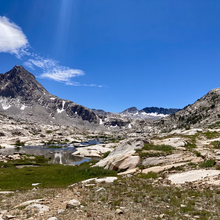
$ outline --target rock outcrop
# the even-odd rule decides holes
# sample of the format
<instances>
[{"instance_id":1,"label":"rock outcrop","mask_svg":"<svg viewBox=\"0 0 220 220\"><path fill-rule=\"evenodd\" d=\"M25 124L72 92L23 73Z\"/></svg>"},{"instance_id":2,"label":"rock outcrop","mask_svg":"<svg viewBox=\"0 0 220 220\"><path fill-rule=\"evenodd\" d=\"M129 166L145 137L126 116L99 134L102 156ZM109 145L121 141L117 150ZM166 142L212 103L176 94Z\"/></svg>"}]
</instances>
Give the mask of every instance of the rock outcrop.
<instances>
[{"instance_id":1,"label":"rock outcrop","mask_svg":"<svg viewBox=\"0 0 220 220\"><path fill-rule=\"evenodd\" d=\"M149 140L144 139L140 138L131 138L129 139L124 141L117 147L104 159L98 162L95 166L105 167L106 169L115 170L119 170L123 169L123 170L135 168L139 162L140 160L139 156L134 155L136 151L134 150L139 149L140 149L144 146L144 142L147 143L145 142L149 143Z\"/></svg>"}]
</instances>

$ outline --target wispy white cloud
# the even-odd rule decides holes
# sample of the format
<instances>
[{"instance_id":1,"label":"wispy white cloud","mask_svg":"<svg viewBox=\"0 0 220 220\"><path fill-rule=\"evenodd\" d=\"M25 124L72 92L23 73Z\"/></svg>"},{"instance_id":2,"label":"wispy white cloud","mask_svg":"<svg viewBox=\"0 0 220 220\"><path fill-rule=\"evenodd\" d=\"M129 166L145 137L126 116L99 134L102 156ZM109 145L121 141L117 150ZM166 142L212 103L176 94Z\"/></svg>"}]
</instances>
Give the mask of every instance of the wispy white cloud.
<instances>
[{"instance_id":1,"label":"wispy white cloud","mask_svg":"<svg viewBox=\"0 0 220 220\"><path fill-rule=\"evenodd\" d=\"M14 54L19 58L24 55L28 55L30 54L27 50L27 49L29 46L29 44L27 38L23 32L21 28L14 23L8 20L10 19L6 18L8 17L0 16L0 52L4 52Z\"/></svg>"},{"instance_id":2,"label":"wispy white cloud","mask_svg":"<svg viewBox=\"0 0 220 220\"><path fill-rule=\"evenodd\" d=\"M41 57L35 54L31 56L33 56L36 58L32 59L27 59L29 60L25 62L25 65L28 66L33 69L35 65L36 66L40 68L46 70L44 69L48 69L54 67L58 64L58 62L51 59L44 59Z\"/></svg>"},{"instance_id":3,"label":"wispy white cloud","mask_svg":"<svg viewBox=\"0 0 220 220\"><path fill-rule=\"evenodd\" d=\"M59 62L52 59L46 58L40 56L36 53L30 53L30 46L28 40L26 36L23 32L21 28L14 23L10 21L7 17L0 16L0 53L3 52L14 54L18 59L24 58L24 54L30 58L24 62L24 65L34 70L36 67L42 69L43 73L38 77L51 79L60 82L67 84L65 85L79 86L102 87L104 87L100 85L94 84L80 84L82 83L72 81L72 78L79 76L84 76L84 71L77 69L71 69L71 68L59 65Z\"/></svg>"},{"instance_id":4,"label":"wispy white cloud","mask_svg":"<svg viewBox=\"0 0 220 220\"><path fill-rule=\"evenodd\" d=\"M83 84L83 86L94 87L99 87L99 85L95 84Z\"/></svg>"},{"instance_id":5,"label":"wispy white cloud","mask_svg":"<svg viewBox=\"0 0 220 220\"><path fill-rule=\"evenodd\" d=\"M55 81L69 83L69 86L72 82L71 83L71 78L84 75L84 72L81 70L75 69L71 69L67 67L60 66L56 66L52 68L47 70L46 72L40 75L40 77L45 78L47 78L55 80Z\"/></svg>"},{"instance_id":6,"label":"wispy white cloud","mask_svg":"<svg viewBox=\"0 0 220 220\"><path fill-rule=\"evenodd\" d=\"M78 82L66 82L66 85L76 86L80 86L82 85Z\"/></svg>"},{"instance_id":7,"label":"wispy white cloud","mask_svg":"<svg viewBox=\"0 0 220 220\"><path fill-rule=\"evenodd\" d=\"M72 69L68 67L62 66L59 65L57 61L55 61L52 59L43 59L42 57L38 56L37 55L35 59L30 59L24 63L27 66L33 69L34 69L35 66L39 68L43 69L43 74L40 75L41 78L48 78L59 82L63 82L67 84L68 85L80 86L80 84L75 82L71 82L71 78L84 75L84 73L82 70L76 69Z\"/></svg>"}]
</instances>

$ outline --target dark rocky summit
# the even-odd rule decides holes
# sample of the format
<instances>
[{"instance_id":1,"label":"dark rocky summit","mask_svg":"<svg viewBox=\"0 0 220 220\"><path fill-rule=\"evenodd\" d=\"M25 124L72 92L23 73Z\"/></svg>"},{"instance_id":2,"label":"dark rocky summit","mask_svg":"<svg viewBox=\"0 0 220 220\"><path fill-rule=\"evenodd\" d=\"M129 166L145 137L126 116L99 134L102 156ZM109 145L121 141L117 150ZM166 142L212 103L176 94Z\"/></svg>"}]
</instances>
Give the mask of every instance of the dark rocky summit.
<instances>
[{"instance_id":1,"label":"dark rocky summit","mask_svg":"<svg viewBox=\"0 0 220 220\"><path fill-rule=\"evenodd\" d=\"M20 97L22 101L35 101L39 99L42 95L44 93L48 95L50 95L49 94L45 88L39 83L37 81L34 75L29 72L26 70L21 66L16 66L11 70L9 71L4 74L0 74L0 96L14 98Z\"/></svg>"},{"instance_id":2,"label":"dark rocky summit","mask_svg":"<svg viewBox=\"0 0 220 220\"><path fill-rule=\"evenodd\" d=\"M145 107L147 108L143 108L142 110L147 113L156 113L160 114L169 115L175 113L181 109L172 108L166 109L168 108L163 108L159 107L161 108L155 107Z\"/></svg>"},{"instance_id":3,"label":"dark rocky summit","mask_svg":"<svg viewBox=\"0 0 220 220\"><path fill-rule=\"evenodd\" d=\"M6 111L9 115L18 116L24 119L46 122L46 123L51 122L58 123L71 124L75 122L86 121L97 124L99 121L99 117L91 110L85 107L68 100L64 100L50 94L36 79L34 75L29 72L21 66L16 66L11 70L4 74L0 74L0 111Z\"/></svg>"}]
</instances>

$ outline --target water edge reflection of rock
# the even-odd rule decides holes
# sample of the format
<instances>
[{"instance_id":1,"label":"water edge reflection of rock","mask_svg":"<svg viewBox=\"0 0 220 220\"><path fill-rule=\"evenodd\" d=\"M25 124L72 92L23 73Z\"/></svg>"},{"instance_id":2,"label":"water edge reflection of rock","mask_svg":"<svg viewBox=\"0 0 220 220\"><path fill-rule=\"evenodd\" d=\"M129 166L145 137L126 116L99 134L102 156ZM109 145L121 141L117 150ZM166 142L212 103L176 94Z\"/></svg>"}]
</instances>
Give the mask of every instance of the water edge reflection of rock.
<instances>
[{"instance_id":1,"label":"water edge reflection of rock","mask_svg":"<svg viewBox=\"0 0 220 220\"><path fill-rule=\"evenodd\" d=\"M12 148L0 149L0 153L10 155L8 154L13 154L16 152L18 152L22 154L33 155L37 156L42 155L50 159L49 163L52 164L74 165L79 165L79 164L84 162L88 162L92 159L91 158L83 157L72 155L71 154L76 151L76 149L73 144L52 144L52 146L57 146L57 148L51 148L51 145L39 146L25 146ZM84 142L78 143L81 147L85 146L100 144L105 140L109 140L107 139L91 139L93 140L88 140L88 142Z\"/></svg>"},{"instance_id":2,"label":"water edge reflection of rock","mask_svg":"<svg viewBox=\"0 0 220 220\"><path fill-rule=\"evenodd\" d=\"M86 158L72 155L71 154L76 151L74 147L51 148L48 148L48 146L24 146L22 147L14 148L0 149L0 154L8 155L12 155L17 152L21 153L22 154L33 155L37 156L42 155L46 157L46 158L50 158L49 164L53 164L74 165L84 162L87 162L91 160L90 158Z\"/></svg>"}]
</instances>

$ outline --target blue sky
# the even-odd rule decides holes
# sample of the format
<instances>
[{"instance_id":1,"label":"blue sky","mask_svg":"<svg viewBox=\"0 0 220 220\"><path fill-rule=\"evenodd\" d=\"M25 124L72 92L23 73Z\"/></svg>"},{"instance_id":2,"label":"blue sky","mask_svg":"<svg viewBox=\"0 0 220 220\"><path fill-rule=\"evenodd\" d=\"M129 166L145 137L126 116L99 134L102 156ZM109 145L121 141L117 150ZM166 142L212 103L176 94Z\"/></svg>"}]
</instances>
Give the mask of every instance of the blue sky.
<instances>
[{"instance_id":1,"label":"blue sky","mask_svg":"<svg viewBox=\"0 0 220 220\"><path fill-rule=\"evenodd\" d=\"M119 112L129 107L135 106L139 109L152 106L170 108L181 108L192 103L204 95L210 90L220 86L220 1L214 0L114 0L55 0L51 1L39 0L5 0L0 2L0 72L4 73L9 70L15 65L22 65L37 77L38 81L51 93L61 98L68 99L90 108L102 109L106 111Z\"/></svg>"}]
</instances>

